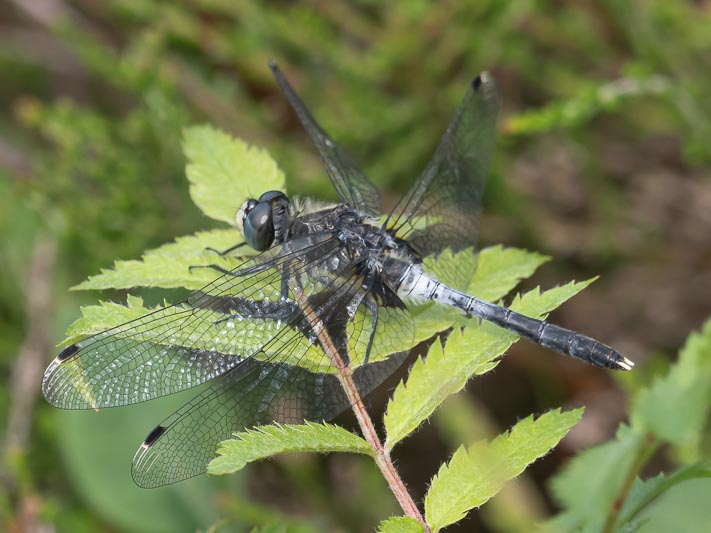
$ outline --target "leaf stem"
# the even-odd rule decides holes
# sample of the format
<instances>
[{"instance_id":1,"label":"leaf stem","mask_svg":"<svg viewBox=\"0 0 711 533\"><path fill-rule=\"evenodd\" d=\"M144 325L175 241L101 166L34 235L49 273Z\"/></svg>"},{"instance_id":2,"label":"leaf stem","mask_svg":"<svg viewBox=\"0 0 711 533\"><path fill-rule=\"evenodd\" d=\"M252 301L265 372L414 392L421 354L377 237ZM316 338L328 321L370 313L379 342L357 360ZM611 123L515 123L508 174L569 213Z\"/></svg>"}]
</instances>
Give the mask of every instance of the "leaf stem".
<instances>
[{"instance_id":1,"label":"leaf stem","mask_svg":"<svg viewBox=\"0 0 711 533\"><path fill-rule=\"evenodd\" d=\"M330 358L331 362L338 371L338 377L355 414L363 436L375 453L374 458L376 463L406 515L418 521L427 533L431 531L396 470L388 452L383 445L368 413L354 381L351 370L344 362L328 333L323 323L308 302L301 291L294 291L298 300L311 324L314 331L323 349Z\"/></svg>"},{"instance_id":2,"label":"leaf stem","mask_svg":"<svg viewBox=\"0 0 711 533\"><path fill-rule=\"evenodd\" d=\"M659 444L655 436L650 433L646 433L642 438L635 460L631 466L623 483L618 493L611 506L603 528L603 533L612 533L615 529L616 521L635 480L651 455L655 452Z\"/></svg>"}]
</instances>

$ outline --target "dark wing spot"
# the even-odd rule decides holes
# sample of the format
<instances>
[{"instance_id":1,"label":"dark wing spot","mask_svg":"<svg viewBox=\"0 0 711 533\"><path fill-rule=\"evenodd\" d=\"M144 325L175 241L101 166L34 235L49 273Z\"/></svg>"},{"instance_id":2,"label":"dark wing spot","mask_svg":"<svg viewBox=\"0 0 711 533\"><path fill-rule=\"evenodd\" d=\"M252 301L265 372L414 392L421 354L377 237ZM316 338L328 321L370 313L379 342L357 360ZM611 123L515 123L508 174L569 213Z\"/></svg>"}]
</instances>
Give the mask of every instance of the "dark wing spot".
<instances>
[{"instance_id":1,"label":"dark wing spot","mask_svg":"<svg viewBox=\"0 0 711 533\"><path fill-rule=\"evenodd\" d=\"M142 446L145 447L149 447L162 436L165 432L167 428L163 426L159 425L152 430L144 440Z\"/></svg>"},{"instance_id":2,"label":"dark wing spot","mask_svg":"<svg viewBox=\"0 0 711 533\"><path fill-rule=\"evenodd\" d=\"M478 90L482 83L481 75L478 75L473 79L472 84L475 90Z\"/></svg>"},{"instance_id":3,"label":"dark wing spot","mask_svg":"<svg viewBox=\"0 0 711 533\"><path fill-rule=\"evenodd\" d=\"M70 358L78 352L80 348L77 344L73 344L62 351L56 358L59 362L63 362Z\"/></svg>"}]
</instances>

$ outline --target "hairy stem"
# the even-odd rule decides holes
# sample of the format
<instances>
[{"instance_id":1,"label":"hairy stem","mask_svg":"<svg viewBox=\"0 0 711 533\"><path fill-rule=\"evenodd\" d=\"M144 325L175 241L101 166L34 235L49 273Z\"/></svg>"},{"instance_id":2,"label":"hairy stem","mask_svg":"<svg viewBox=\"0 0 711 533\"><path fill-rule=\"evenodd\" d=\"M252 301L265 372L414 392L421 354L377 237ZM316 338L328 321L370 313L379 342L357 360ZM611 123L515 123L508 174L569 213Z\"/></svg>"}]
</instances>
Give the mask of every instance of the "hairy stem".
<instances>
[{"instance_id":1,"label":"hairy stem","mask_svg":"<svg viewBox=\"0 0 711 533\"><path fill-rule=\"evenodd\" d=\"M429 528L395 468L388 451L386 451L380 439L354 382L351 370L344 362L323 324L300 291L295 291L297 299L309 321L323 349L329 357L334 367L338 369L338 377L355 414L363 436L375 452L375 461L406 515L418 521L423 527L425 531L429 532Z\"/></svg>"}]
</instances>

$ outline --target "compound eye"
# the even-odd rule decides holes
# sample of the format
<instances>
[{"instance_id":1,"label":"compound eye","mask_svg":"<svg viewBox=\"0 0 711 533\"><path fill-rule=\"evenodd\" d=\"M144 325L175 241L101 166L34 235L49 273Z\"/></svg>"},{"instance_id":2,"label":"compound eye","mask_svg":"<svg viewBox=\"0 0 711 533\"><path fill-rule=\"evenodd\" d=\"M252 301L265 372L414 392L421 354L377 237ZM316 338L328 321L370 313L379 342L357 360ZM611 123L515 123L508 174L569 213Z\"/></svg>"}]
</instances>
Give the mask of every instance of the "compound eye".
<instances>
[{"instance_id":1,"label":"compound eye","mask_svg":"<svg viewBox=\"0 0 711 533\"><path fill-rule=\"evenodd\" d=\"M271 206L267 203L259 203L252 208L244 218L243 228L243 232L245 240L249 246L258 251L265 251L270 247L274 239L274 231L271 213Z\"/></svg>"},{"instance_id":2,"label":"compound eye","mask_svg":"<svg viewBox=\"0 0 711 533\"><path fill-rule=\"evenodd\" d=\"M286 199L286 195L282 192L273 190L264 193L259 197L259 202L267 202L271 203L274 200L280 198Z\"/></svg>"},{"instance_id":3,"label":"compound eye","mask_svg":"<svg viewBox=\"0 0 711 533\"><path fill-rule=\"evenodd\" d=\"M236 225L240 231L243 231L245 219L247 216L258 203L255 199L247 199L243 204L238 210L235 215L235 221Z\"/></svg>"}]
</instances>

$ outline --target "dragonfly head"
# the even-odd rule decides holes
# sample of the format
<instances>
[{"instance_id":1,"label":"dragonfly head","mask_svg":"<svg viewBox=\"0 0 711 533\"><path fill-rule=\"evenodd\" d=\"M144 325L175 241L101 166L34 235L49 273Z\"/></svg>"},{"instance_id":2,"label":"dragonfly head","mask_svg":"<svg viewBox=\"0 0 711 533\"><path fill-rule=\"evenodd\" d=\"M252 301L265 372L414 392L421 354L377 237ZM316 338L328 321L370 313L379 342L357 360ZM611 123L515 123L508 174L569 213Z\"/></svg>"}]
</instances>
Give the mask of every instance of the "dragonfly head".
<instances>
[{"instance_id":1,"label":"dragonfly head","mask_svg":"<svg viewBox=\"0 0 711 533\"><path fill-rule=\"evenodd\" d=\"M242 230L245 240L249 246L258 251L265 251L271 246L275 238L275 229L273 217L273 208L276 203L284 203L289 204L289 201L285 194L279 191L268 191L261 195L258 200L252 199L248 199L236 213L236 225Z\"/></svg>"}]
</instances>

